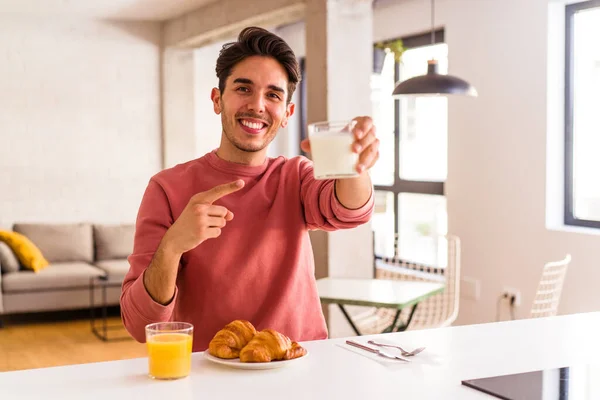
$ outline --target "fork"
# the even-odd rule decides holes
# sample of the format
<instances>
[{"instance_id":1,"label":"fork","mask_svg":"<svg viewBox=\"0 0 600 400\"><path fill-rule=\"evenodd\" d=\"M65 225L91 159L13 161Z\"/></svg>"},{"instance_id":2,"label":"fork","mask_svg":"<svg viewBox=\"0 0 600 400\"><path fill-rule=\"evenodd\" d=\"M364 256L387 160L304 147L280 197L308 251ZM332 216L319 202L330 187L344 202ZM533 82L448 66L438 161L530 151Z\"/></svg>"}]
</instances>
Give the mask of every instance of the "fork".
<instances>
[{"instance_id":1,"label":"fork","mask_svg":"<svg viewBox=\"0 0 600 400\"><path fill-rule=\"evenodd\" d=\"M410 360L393 354L391 354L379 349L374 349L356 342L347 339L346 344L347 344L376 354L386 358L393 359L401 360L406 362L410 362Z\"/></svg>"},{"instance_id":2,"label":"fork","mask_svg":"<svg viewBox=\"0 0 600 400\"><path fill-rule=\"evenodd\" d=\"M401 351L402 356L408 357L417 355L418 354L424 350L425 350L425 347L420 347L410 352L405 350L398 345L394 345L379 343L369 339L368 343L374 345L381 347L386 347L395 348Z\"/></svg>"}]
</instances>

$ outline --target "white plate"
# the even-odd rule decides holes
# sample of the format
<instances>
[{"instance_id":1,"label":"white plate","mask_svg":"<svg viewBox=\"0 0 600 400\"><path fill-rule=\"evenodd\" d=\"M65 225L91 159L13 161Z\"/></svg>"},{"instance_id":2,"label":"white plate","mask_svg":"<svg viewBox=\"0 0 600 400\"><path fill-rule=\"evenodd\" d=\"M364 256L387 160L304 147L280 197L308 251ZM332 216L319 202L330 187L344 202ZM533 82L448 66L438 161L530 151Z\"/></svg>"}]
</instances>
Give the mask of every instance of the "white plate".
<instances>
[{"instance_id":1,"label":"white plate","mask_svg":"<svg viewBox=\"0 0 600 400\"><path fill-rule=\"evenodd\" d=\"M244 363L240 362L239 358L233 359L223 359L210 355L207 350L204 353L205 358L212 362L223 365L233 368L242 369L257 370L272 369L281 368L287 366L292 365L299 362L303 360L308 356L308 352L303 356L295 359L282 361L277 361L257 363Z\"/></svg>"}]
</instances>

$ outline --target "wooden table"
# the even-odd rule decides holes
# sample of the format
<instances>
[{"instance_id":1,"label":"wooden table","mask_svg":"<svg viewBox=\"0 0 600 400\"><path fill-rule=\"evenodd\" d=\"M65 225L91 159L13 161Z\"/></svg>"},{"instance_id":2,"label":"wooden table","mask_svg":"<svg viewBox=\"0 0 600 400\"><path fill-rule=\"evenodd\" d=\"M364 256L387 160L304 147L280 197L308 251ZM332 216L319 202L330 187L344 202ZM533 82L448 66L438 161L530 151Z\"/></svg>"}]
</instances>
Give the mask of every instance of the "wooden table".
<instances>
[{"instance_id":1,"label":"wooden table","mask_svg":"<svg viewBox=\"0 0 600 400\"><path fill-rule=\"evenodd\" d=\"M322 278L317 281L318 292L322 303L337 304L356 334L362 335L344 306L353 305L382 308L389 308L397 310L391 325L385 329L383 333L405 330L411 321L419 302L443 291L446 286L442 283L377 279L331 278ZM407 322L399 321L399 317L402 310L407 307L411 307Z\"/></svg>"},{"instance_id":2,"label":"wooden table","mask_svg":"<svg viewBox=\"0 0 600 400\"><path fill-rule=\"evenodd\" d=\"M462 380L568 366L597 364L600 353L600 343L597 339L600 331L600 312L557 317L532 319L385 334L353 338L364 344L371 338L397 343L410 348L426 345L427 349L411 362L381 363L343 347L346 339L334 339L301 343L310 354L300 362L280 369L260 371L238 370L218 365L206 360L203 353L193 354L191 375L185 379L173 381L153 381L147 377L147 358L0 373L0 399L36 400L45 399L128 400L132 399L159 400L237 399L252 400L268 400L272 399L301 400L339 399L350 400L397 398L416 400L431 399L492 400L489 396L461 384ZM598 376L589 376L583 386L584 390L598 390Z\"/></svg>"}]
</instances>

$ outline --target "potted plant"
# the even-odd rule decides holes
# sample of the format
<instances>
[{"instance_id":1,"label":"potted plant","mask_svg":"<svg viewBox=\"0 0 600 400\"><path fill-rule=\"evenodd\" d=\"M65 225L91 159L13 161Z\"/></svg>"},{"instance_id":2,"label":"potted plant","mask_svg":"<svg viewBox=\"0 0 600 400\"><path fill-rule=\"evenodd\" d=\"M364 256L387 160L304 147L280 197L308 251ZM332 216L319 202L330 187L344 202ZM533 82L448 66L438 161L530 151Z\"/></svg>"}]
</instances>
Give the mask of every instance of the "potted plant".
<instances>
[{"instance_id":1,"label":"potted plant","mask_svg":"<svg viewBox=\"0 0 600 400\"><path fill-rule=\"evenodd\" d=\"M433 231L431 224L424 222L423 223L419 223L415 226L415 230L422 236L431 236Z\"/></svg>"},{"instance_id":2,"label":"potted plant","mask_svg":"<svg viewBox=\"0 0 600 400\"><path fill-rule=\"evenodd\" d=\"M374 47L373 60L373 72L379 74L381 73L386 55L390 52L394 52L394 57L396 62L401 62L402 55L405 50L403 43L401 39L396 39L396 40L377 42Z\"/></svg>"}]
</instances>

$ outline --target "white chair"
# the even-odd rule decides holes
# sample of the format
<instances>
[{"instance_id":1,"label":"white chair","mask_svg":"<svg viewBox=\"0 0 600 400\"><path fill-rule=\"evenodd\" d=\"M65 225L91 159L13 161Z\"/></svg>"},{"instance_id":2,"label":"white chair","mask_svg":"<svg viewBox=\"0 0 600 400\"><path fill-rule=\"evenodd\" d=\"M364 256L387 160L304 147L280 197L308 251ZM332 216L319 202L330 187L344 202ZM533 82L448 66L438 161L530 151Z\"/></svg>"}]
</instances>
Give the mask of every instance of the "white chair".
<instances>
[{"instance_id":1,"label":"white chair","mask_svg":"<svg viewBox=\"0 0 600 400\"><path fill-rule=\"evenodd\" d=\"M375 278L380 279L443 282L447 285L444 291L418 303L417 307L406 329L419 329L450 326L458 317L459 305L460 283L460 240L457 236L448 235L440 238L447 242L447 264L445 268L437 268L404 261L397 257L391 258L383 258L380 262L376 262L375 271ZM397 310L378 308L373 308L354 317L355 324L363 335L383 332L392 325ZM411 309L403 309L400 315L401 321L407 321L410 316Z\"/></svg>"},{"instance_id":2,"label":"white chair","mask_svg":"<svg viewBox=\"0 0 600 400\"><path fill-rule=\"evenodd\" d=\"M560 301L563 286L565 278L571 259L571 255L567 254L564 259L560 261L550 262L546 263L543 268L541 277L532 306L531 313L532 318L553 316L557 315L558 306Z\"/></svg>"}]
</instances>

